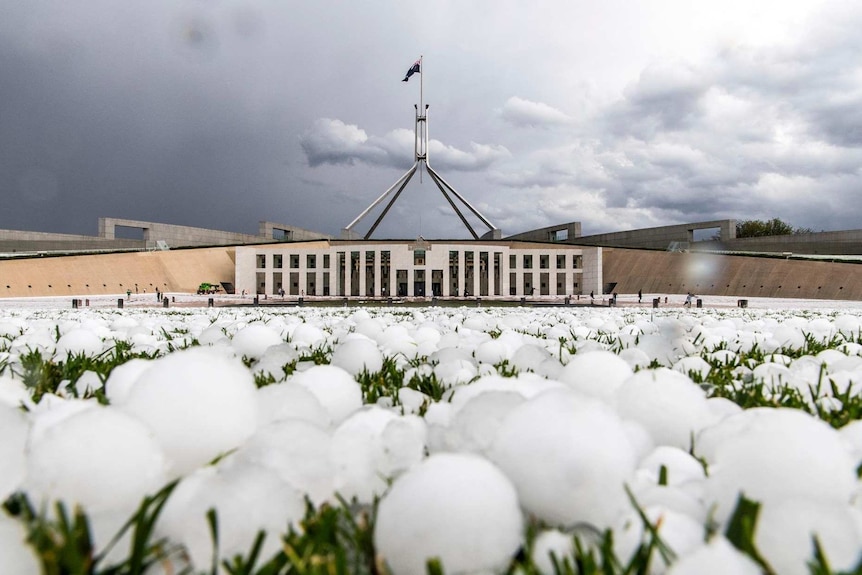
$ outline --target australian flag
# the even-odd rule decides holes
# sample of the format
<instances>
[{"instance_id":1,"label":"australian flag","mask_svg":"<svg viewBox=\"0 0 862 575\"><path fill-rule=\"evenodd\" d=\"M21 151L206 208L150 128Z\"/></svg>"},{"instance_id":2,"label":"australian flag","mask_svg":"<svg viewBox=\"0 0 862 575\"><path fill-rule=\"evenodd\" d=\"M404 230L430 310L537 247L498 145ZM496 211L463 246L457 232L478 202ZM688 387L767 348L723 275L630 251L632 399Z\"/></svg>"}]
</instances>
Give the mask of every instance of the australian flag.
<instances>
[{"instance_id":1,"label":"australian flag","mask_svg":"<svg viewBox=\"0 0 862 575\"><path fill-rule=\"evenodd\" d=\"M415 73L420 73L420 60L417 60L410 68L407 72L403 80L401 81L407 82L411 76Z\"/></svg>"}]
</instances>

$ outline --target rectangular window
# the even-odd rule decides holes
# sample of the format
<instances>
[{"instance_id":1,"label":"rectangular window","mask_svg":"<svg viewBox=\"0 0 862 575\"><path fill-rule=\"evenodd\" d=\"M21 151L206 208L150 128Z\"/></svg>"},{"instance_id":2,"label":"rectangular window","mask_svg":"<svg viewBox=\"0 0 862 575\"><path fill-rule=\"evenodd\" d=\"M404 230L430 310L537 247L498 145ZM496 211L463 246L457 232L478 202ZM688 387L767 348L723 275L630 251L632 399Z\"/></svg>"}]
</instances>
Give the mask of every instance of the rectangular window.
<instances>
[{"instance_id":1,"label":"rectangular window","mask_svg":"<svg viewBox=\"0 0 862 575\"><path fill-rule=\"evenodd\" d=\"M581 269L582 267L582 256L579 255L572 258L573 262L573 269Z\"/></svg>"},{"instance_id":2,"label":"rectangular window","mask_svg":"<svg viewBox=\"0 0 862 575\"><path fill-rule=\"evenodd\" d=\"M266 255L264 254L260 254L256 256L256 268L259 269L265 269L266 267Z\"/></svg>"},{"instance_id":3,"label":"rectangular window","mask_svg":"<svg viewBox=\"0 0 862 575\"><path fill-rule=\"evenodd\" d=\"M277 254L273 255L273 267L276 269L281 269L283 266L283 255L281 254Z\"/></svg>"},{"instance_id":4,"label":"rectangular window","mask_svg":"<svg viewBox=\"0 0 862 575\"><path fill-rule=\"evenodd\" d=\"M556 269L565 269L565 263L566 255L564 254L558 254L556 257Z\"/></svg>"},{"instance_id":5,"label":"rectangular window","mask_svg":"<svg viewBox=\"0 0 862 575\"><path fill-rule=\"evenodd\" d=\"M307 257L307 263L306 267L309 269L315 269L316 267L316 255L312 254L308 254Z\"/></svg>"},{"instance_id":6,"label":"rectangular window","mask_svg":"<svg viewBox=\"0 0 862 575\"><path fill-rule=\"evenodd\" d=\"M549 255L547 254L541 254L540 257L540 269L549 269Z\"/></svg>"},{"instance_id":7,"label":"rectangular window","mask_svg":"<svg viewBox=\"0 0 862 575\"><path fill-rule=\"evenodd\" d=\"M509 268L512 269L516 269L517 267L517 258L516 254L510 254L509 257Z\"/></svg>"},{"instance_id":8,"label":"rectangular window","mask_svg":"<svg viewBox=\"0 0 862 575\"><path fill-rule=\"evenodd\" d=\"M523 257L523 268L526 269L532 269L532 255L526 255L526 253Z\"/></svg>"},{"instance_id":9,"label":"rectangular window","mask_svg":"<svg viewBox=\"0 0 862 575\"><path fill-rule=\"evenodd\" d=\"M300 262L300 258L298 254L291 254L290 257L290 268L293 269L297 269L300 267L299 262Z\"/></svg>"},{"instance_id":10,"label":"rectangular window","mask_svg":"<svg viewBox=\"0 0 862 575\"><path fill-rule=\"evenodd\" d=\"M324 269L329 269L330 267L330 254L324 254L323 257L323 265ZM328 283L327 286L328 288Z\"/></svg>"}]
</instances>

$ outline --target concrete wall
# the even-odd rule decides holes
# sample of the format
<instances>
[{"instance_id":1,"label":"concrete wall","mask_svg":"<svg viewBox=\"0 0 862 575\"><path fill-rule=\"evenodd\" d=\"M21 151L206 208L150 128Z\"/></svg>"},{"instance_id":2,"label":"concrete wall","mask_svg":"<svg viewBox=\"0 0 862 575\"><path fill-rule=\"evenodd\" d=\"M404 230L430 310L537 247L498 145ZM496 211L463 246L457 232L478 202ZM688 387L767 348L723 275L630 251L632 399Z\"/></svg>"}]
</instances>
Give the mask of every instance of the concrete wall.
<instances>
[{"instance_id":1,"label":"concrete wall","mask_svg":"<svg viewBox=\"0 0 862 575\"><path fill-rule=\"evenodd\" d=\"M581 222L570 222L568 223L542 228L508 236L505 239L509 240L543 242L554 242L559 241L564 242L575 243L573 238L579 238L581 234ZM557 239L561 233L568 237L564 240Z\"/></svg>"},{"instance_id":2,"label":"concrete wall","mask_svg":"<svg viewBox=\"0 0 862 575\"><path fill-rule=\"evenodd\" d=\"M721 241L733 240L736 234L736 220L717 220L633 230L579 237L573 242L582 245L599 245L611 247L625 247L655 249L667 249L673 243L691 244L694 240L694 231L699 230L719 229Z\"/></svg>"},{"instance_id":3,"label":"concrete wall","mask_svg":"<svg viewBox=\"0 0 862 575\"><path fill-rule=\"evenodd\" d=\"M195 292L201 282L233 282L235 273L235 252L233 247L220 247L169 251L121 253L0 260L0 297L23 297L52 296L85 297L89 295L123 293L129 288L135 294L135 283L138 287L138 293L154 293L156 287L165 292Z\"/></svg>"},{"instance_id":4,"label":"concrete wall","mask_svg":"<svg viewBox=\"0 0 862 575\"><path fill-rule=\"evenodd\" d=\"M862 255L862 230L847 230L843 231L822 232L750 238L738 238L717 242L699 242L689 247L699 250L715 250L782 253L838 255Z\"/></svg>"},{"instance_id":5,"label":"concrete wall","mask_svg":"<svg viewBox=\"0 0 862 575\"><path fill-rule=\"evenodd\" d=\"M778 297L816 299L862 300L862 264L838 263L819 261L697 253L680 253L618 248L603 248L603 274L605 284L617 282L615 289L618 293L635 293L640 289L648 293L685 293L689 291L699 295L727 295L743 297Z\"/></svg>"}]
</instances>

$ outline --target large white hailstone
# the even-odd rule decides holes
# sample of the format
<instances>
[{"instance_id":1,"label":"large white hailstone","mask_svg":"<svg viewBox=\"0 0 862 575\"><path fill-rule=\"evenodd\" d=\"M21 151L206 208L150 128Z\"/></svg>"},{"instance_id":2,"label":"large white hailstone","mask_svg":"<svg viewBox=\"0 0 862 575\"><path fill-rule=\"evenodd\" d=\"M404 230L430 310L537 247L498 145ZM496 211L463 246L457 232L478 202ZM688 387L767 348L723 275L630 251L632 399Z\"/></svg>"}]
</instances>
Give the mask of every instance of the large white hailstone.
<instances>
[{"instance_id":1,"label":"large white hailstone","mask_svg":"<svg viewBox=\"0 0 862 575\"><path fill-rule=\"evenodd\" d=\"M326 334L322 329L311 323L296 324L289 333L289 341L298 348L301 347L307 347L312 348L326 341Z\"/></svg>"},{"instance_id":2,"label":"large white hailstone","mask_svg":"<svg viewBox=\"0 0 862 575\"><path fill-rule=\"evenodd\" d=\"M14 379L10 376L4 375L0 375L0 405L4 405L15 408L25 405L29 407L32 406L31 396L27 388L22 381Z\"/></svg>"},{"instance_id":3,"label":"large white hailstone","mask_svg":"<svg viewBox=\"0 0 862 575\"><path fill-rule=\"evenodd\" d=\"M643 369L648 367L651 362L651 358L642 350L635 347L630 347L619 351L618 357L627 363L632 370L636 369Z\"/></svg>"},{"instance_id":4,"label":"large white hailstone","mask_svg":"<svg viewBox=\"0 0 862 575\"><path fill-rule=\"evenodd\" d=\"M854 338L859 336L862 329L862 320L859 316L845 314L834 318L834 329L837 331L850 338Z\"/></svg>"},{"instance_id":5,"label":"large white hailstone","mask_svg":"<svg viewBox=\"0 0 862 575\"><path fill-rule=\"evenodd\" d=\"M133 358L113 368L105 382L105 393L109 401L113 405L120 405L126 401L135 383L142 373L151 367L153 361L139 358Z\"/></svg>"},{"instance_id":6,"label":"large white hailstone","mask_svg":"<svg viewBox=\"0 0 862 575\"><path fill-rule=\"evenodd\" d=\"M447 386L466 384L478 375L478 369L475 363L469 359L452 359L454 360L442 361L433 367L434 373L440 382Z\"/></svg>"},{"instance_id":7,"label":"large white hailstone","mask_svg":"<svg viewBox=\"0 0 862 575\"><path fill-rule=\"evenodd\" d=\"M525 509L551 525L570 526L582 522L590 523L600 529L607 527L628 504L623 485L630 477L635 467L635 454L622 421L605 403L567 390L552 390L538 395L512 410L502 423L489 452L490 457L513 482Z\"/></svg>"},{"instance_id":8,"label":"large white hailstone","mask_svg":"<svg viewBox=\"0 0 862 575\"><path fill-rule=\"evenodd\" d=\"M397 479L379 504L374 533L375 547L395 575L425 575L427 561L437 557L446 573L483 573L502 572L522 544L522 517L515 490L507 477L491 463L481 457L465 454L441 454L433 455Z\"/></svg>"},{"instance_id":9,"label":"large white hailstone","mask_svg":"<svg viewBox=\"0 0 862 575\"><path fill-rule=\"evenodd\" d=\"M862 526L855 520L848 505L822 504L807 500L789 499L781 502L771 503L762 507L759 514L754 539L755 546L774 571L783 575L806 575L811 572L807 564L814 556L814 547L812 538L816 536L832 569L836 572L850 572L862 562Z\"/></svg>"},{"instance_id":10,"label":"large white hailstone","mask_svg":"<svg viewBox=\"0 0 862 575\"><path fill-rule=\"evenodd\" d=\"M545 361L552 360L559 365L559 363L549 351L537 344L525 344L518 347L510 359L510 363L520 371L531 371L541 373Z\"/></svg>"},{"instance_id":11,"label":"large white hailstone","mask_svg":"<svg viewBox=\"0 0 862 575\"><path fill-rule=\"evenodd\" d=\"M212 560L213 546L206 513L213 508L217 515L220 559L230 559L237 555L248 556L257 533L262 530L267 534L258 561L265 562L281 549L280 537L291 524L297 525L304 515L305 506L299 493L281 480L275 472L258 466L248 465L226 468L207 467L199 469L181 481L169 498L157 523L157 534L184 545L196 572L208 570Z\"/></svg>"},{"instance_id":12,"label":"large white hailstone","mask_svg":"<svg viewBox=\"0 0 862 575\"><path fill-rule=\"evenodd\" d=\"M61 335L56 345L54 356L57 360L64 361L70 355L77 355L94 356L100 354L104 349L104 345L101 338L92 331L88 329L80 329L74 329Z\"/></svg>"},{"instance_id":13,"label":"large white hailstone","mask_svg":"<svg viewBox=\"0 0 862 575\"><path fill-rule=\"evenodd\" d=\"M752 559L734 547L723 536L717 535L708 542L691 550L687 553L680 555L667 572L668 575L760 575L762 571L758 564Z\"/></svg>"},{"instance_id":14,"label":"large white hailstone","mask_svg":"<svg viewBox=\"0 0 862 575\"><path fill-rule=\"evenodd\" d=\"M746 410L737 415L731 416L701 433L696 442L698 455L707 458L709 476L706 482L706 495L708 503L716 505L716 517L719 522L725 520L733 510L739 494L744 493L747 498L766 504L778 503L792 497L839 505L843 505L850 501L856 489L855 463L839 433L822 421L801 411L787 408L760 408Z\"/></svg>"},{"instance_id":15,"label":"large white hailstone","mask_svg":"<svg viewBox=\"0 0 862 575\"><path fill-rule=\"evenodd\" d=\"M331 457L335 470L335 490L348 499L355 497L361 502L371 502L375 496L383 493L387 485L387 480L422 460L426 443L426 428L423 420L415 416L400 416L389 410L374 406L368 406L353 414L333 432Z\"/></svg>"},{"instance_id":16,"label":"large white hailstone","mask_svg":"<svg viewBox=\"0 0 862 575\"><path fill-rule=\"evenodd\" d=\"M839 433L844 440L850 454L854 462L862 464L862 420L854 420L839 429Z\"/></svg>"},{"instance_id":17,"label":"large white hailstone","mask_svg":"<svg viewBox=\"0 0 862 575\"><path fill-rule=\"evenodd\" d=\"M341 423L352 413L362 407L362 391L360 386L347 371L339 367L331 365L317 365L306 370L292 375L286 382L300 384L313 393L327 411L334 425Z\"/></svg>"},{"instance_id":18,"label":"large white hailstone","mask_svg":"<svg viewBox=\"0 0 862 575\"><path fill-rule=\"evenodd\" d=\"M406 413L418 414L421 410L422 406L430 402L430 397L427 395L417 390L407 387L400 387L397 392L398 403L403 407Z\"/></svg>"},{"instance_id":19,"label":"large white hailstone","mask_svg":"<svg viewBox=\"0 0 862 575\"><path fill-rule=\"evenodd\" d=\"M704 359L698 356L689 356L681 359L674 364L672 368L673 369L687 376L691 377L692 373L697 374L702 380L706 380L707 377L712 368Z\"/></svg>"},{"instance_id":20,"label":"large white hailstone","mask_svg":"<svg viewBox=\"0 0 862 575\"><path fill-rule=\"evenodd\" d=\"M643 370L633 375L620 386L615 395L616 404L620 416L638 422L646 428L657 445L669 445L689 450L693 435L714 421L707 403L705 392L684 375L666 368L660 368L653 370Z\"/></svg>"},{"instance_id":21,"label":"large white hailstone","mask_svg":"<svg viewBox=\"0 0 862 575\"><path fill-rule=\"evenodd\" d=\"M104 385L99 375L95 372L90 370L85 370L74 383L75 392L78 397L82 397L86 395L91 394L98 390L102 389Z\"/></svg>"},{"instance_id":22,"label":"large white hailstone","mask_svg":"<svg viewBox=\"0 0 862 575\"><path fill-rule=\"evenodd\" d=\"M379 372L383 365L383 355L374 341L363 336L350 339L339 344L332 354L331 364L341 368L354 376L363 372L374 373Z\"/></svg>"},{"instance_id":23,"label":"large white hailstone","mask_svg":"<svg viewBox=\"0 0 862 575\"><path fill-rule=\"evenodd\" d=\"M372 318L358 319L355 328L355 333L364 335L373 340L378 341L386 325L379 318Z\"/></svg>"},{"instance_id":24,"label":"large white hailstone","mask_svg":"<svg viewBox=\"0 0 862 575\"><path fill-rule=\"evenodd\" d=\"M509 358L510 354L509 348L503 342L498 339L492 339L479 344L474 351L474 356L478 362L494 365L498 364Z\"/></svg>"},{"instance_id":25,"label":"large white hailstone","mask_svg":"<svg viewBox=\"0 0 862 575\"><path fill-rule=\"evenodd\" d=\"M94 511L118 509L132 510L146 494L157 491L166 481L166 466L162 450L150 431L138 421L113 407L101 407L84 410L53 425L31 443L27 465L27 490L43 500L63 500L68 504L79 503Z\"/></svg>"},{"instance_id":26,"label":"large white hailstone","mask_svg":"<svg viewBox=\"0 0 862 575\"><path fill-rule=\"evenodd\" d=\"M27 542L27 533L23 524L0 513L0 573L8 575L30 575L42 572L35 552Z\"/></svg>"},{"instance_id":27,"label":"large white hailstone","mask_svg":"<svg viewBox=\"0 0 862 575\"><path fill-rule=\"evenodd\" d=\"M0 403L0 452L0 493L0 501L5 501L7 497L17 490L25 476L26 468L25 448L29 429L29 423L24 413L19 410Z\"/></svg>"},{"instance_id":28,"label":"large white hailstone","mask_svg":"<svg viewBox=\"0 0 862 575\"><path fill-rule=\"evenodd\" d=\"M670 366L678 359L679 355L675 350L670 340L663 335L659 334L646 334L641 336L635 348L640 350L645 353L651 362L655 361L662 366Z\"/></svg>"},{"instance_id":29,"label":"large white hailstone","mask_svg":"<svg viewBox=\"0 0 862 575\"><path fill-rule=\"evenodd\" d=\"M140 375L122 408L148 426L153 432L167 455L173 472L180 476L239 446L254 433L258 417L256 388L252 376L239 359L227 356L211 348L192 348L175 352L153 361L151 367Z\"/></svg>"},{"instance_id":30,"label":"large white hailstone","mask_svg":"<svg viewBox=\"0 0 862 575\"><path fill-rule=\"evenodd\" d=\"M198 343L203 346L213 346L231 341L229 339L223 330L222 326L216 325L212 325L201 331L197 336Z\"/></svg>"},{"instance_id":31,"label":"large white hailstone","mask_svg":"<svg viewBox=\"0 0 862 575\"><path fill-rule=\"evenodd\" d=\"M233 335L231 342L232 346L240 357L255 358L261 358L269 347L284 343L284 341L276 330L264 324L258 323L252 323L241 329Z\"/></svg>"},{"instance_id":32,"label":"large white hailstone","mask_svg":"<svg viewBox=\"0 0 862 575\"><path fill-rule=\"evenodd\" d=\"M567 558L570 565L574 566L574 556L575 548L573 535L564 533L557 529L543 531L537 535L533 543L532 556L533 563L541 575L554 575L560 572L555 568L553 558L557 560L557 565L562 565Z\"/></svg>"},{"instance_id":33,"label":"large white hailstone","mask_svg":"<svg viewBox=\"0 0 862 575\"><path fill-rule=\"evenodd\" d=\"M705 476L705 471L702 464L688 452L676 447L663 445L656 448L640 461L638 469L648 472L650 476L656 483L660 477L662 466L665 470L668 485L678 485L693 480L703 480Z\"/></svg>"},{"instance_id":34,"label":"large white hailstone","mask_svg":"<svg viewBox=\"0 0 862 575\"><path fill-rule=\"evenodd\" d=\"M662 542L670 549L674 556L686 554L699 547L704 542L705 530L704 525L690 516L659 505L642 508L644 514L649 522L655 529ZM614 553L624 565L629 563L640 545L648 543L652 536L644 526L642 517L633 509L623 516L614 530ZM670 558L666 561L661 555L658 549L654 548L650 564L650 573L661 574L666 572Z\"/></svg>"},{"instance_id":35,"label":"large white hailstone","mask_svg":"<svg viewBox=\"0 0 862 575\"><path fill-rule=\"evenodd\" d=\"M282 381L285 377L285 372L284 367L297 361L300 356L294 347L286 343L281 343L267 348L263 354L252 366L252 372L256 375L260 374L272 376L275 381Z\"/></svg>"},{"instance_id":36,"label":"large white hailstone","mask_svg":"<svg viewBox=\"0 0 862 575\"><path fill-rule=\"evenodd\" d=\"M304 420L324 428L328 428L332 421L329 413L323 406L319 399L306 387L294 382L287 382L261 387L257 392L257 398L259 418L259 425L265 425L270 423L287 419L299 419Z\"/></svg>"},{"instance_id":37,"label":"large white hailstone","mask_svg":"<svg viewBox=\"0 0 862 575\"><path fill-rule=\"evenodd\" d=\"M46 430L67 418L82 411L100 407L99 402L92 398L84 400L72 398L66 399L53 394L45 394L39 403L35 405L31 411L31 428L28 441L30 444L39 439Z\"/></svg>"},{"instance_id":38,"label":"large white hailstone","mask_svg":"<svg viewBox=\"0 0 862 575\"><path fill-rule=\"evenodd\" d=\"M452 451L463 451L484 454L491 445L504 418L511 410L520 405L526 400L523 395L513 391L487 391L469 399L465 404L458 409L445 435L447 444Z\"/></svg>"},{"instance_id":39,"label":"large white hailstone","mask_svg":"<svg viewBox=\"0 0 862 575\"><path fill-rule=\"evenodd\" d=\"M590 351L574 355L558 376L559 380L567 384L574 390L584 394L608 401L620 385L634 373L628 363L611 352L607 351Z\"/></svg>"},{"instance_id":40,"label":"large white hailstone","mask_svg":"<svg viewBox=\"0 0 862 575\"><path fill-rule=\"evenodd\" d=\"M331 459L331 436L328 431L308 421L297 419L284 419L262 427L241 447L223 460L223 468L245 465L249 463L265 467L274 471L289 485L318 505L332 498L334 491L334 469Z\"/></svg>"}]
</instances>

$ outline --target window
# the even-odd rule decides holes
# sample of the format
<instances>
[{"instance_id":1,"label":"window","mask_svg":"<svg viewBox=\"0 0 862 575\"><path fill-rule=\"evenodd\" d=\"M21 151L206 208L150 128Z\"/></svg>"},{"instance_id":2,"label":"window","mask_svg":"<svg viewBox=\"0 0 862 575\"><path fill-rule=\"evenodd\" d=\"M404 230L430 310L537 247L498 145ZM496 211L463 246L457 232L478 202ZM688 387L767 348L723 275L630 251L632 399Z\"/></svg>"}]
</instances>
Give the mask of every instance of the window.
<instances>
[{"instance_id":1,"label":"window","mask_svg":"<svg viewBox=\"0 0 862 575\"><path fill-rule=\"evenodd\" d=\"M299 267L299 255L297 254L291 254L290 257L290 268L293 269L298 269Z\"/></svg>"},{"instance_id":2,"label":"window","mask_svg":"<svg viewBox=\"0 0 862 575\"><path fill-rule=\"evenodd\" d=\"M330 255L328 254L324 254L323 257L323 265L324 269L329 269L330 267Z\"/></svg>"},{"instance_id":3,"label":"window","mask_svg":"<svg viewBox=\"0 0 862 575\"><path fill-rule=\"evenodd\" d=\"M540 256L540 269L548 269L549 267L549 255L547 254L543 254L541 255Z\"/></svg>"},{"instance_id":4,"label":"window","mask_svg":"<svg viewBox=\"0 0 862 575\"><path fill-rule=\"evenodd\" d=\"M414 250L414 266L421 266L425 265L425 250Z\"/></svg>"},{"instance_id":5,"label":"window","mask_svg":"<svg viewBox=\"0 0 862 575\"><path fill-rule=\"evenodd\" d=\"M571 259L573 259L573 269L581 269L582 267L582 256L575 256Z\"/></svg>"},{"instance_id":6,"label":"window","mask_svg":"<svg viewBox=\"0 0 862 575\"><path fill-rule=\"evenodd\" d=\"M532 269L532 255L524 255L523 258L523 268L526 269Z\"/></svg>"},{"instance_id":7,"label":"window","mask_svg":"<svg viewBox=\"0 0 862 575\"><path fill-rule=\"evenodd\" d=\"M565 263L566 255L564 254L558 254L556 257L556 269L565 269Z\"/></svg>"},{"instance_id":8,"label":"window","mask_svg":"<svg viewBox=\"0 0 862 575\"><path fill-rule=\"evenodd\" d=\"M517 267L517 256L514 254L510 254L509 257L509 268L512 269L516 269Z\"/></svg>"},{"instance_id":9,"label":"window","mask_svg":"<svg viewBox=\"0 0 862 575\"><path fill-rule=\"evenodd\" d=\"M315 269L316 267L316 255L312 254L308 254L307 257L307 262L306 267L309 269Z\"/></svg>"},{"instance_id":10,"label":"window","mask_svg":"<svg viewBox=\"0 0 862 575\"><path fill-rule=\"evenodd\" d=\"M277 254L273 255L273 267L276 269L281 269L283 266L283 255L281 254Z\"/></svg>"},{"instance_id":11,"label":"window","mask_svg":"<svg viewBox=\"0 0 862 575\"><path fill-rule=\"evenodd\" d=\"M256 265L257 269L262 269L266 268L266 255L264 254L259 254L256 258Z\"/></svg>"}]
</instances>

